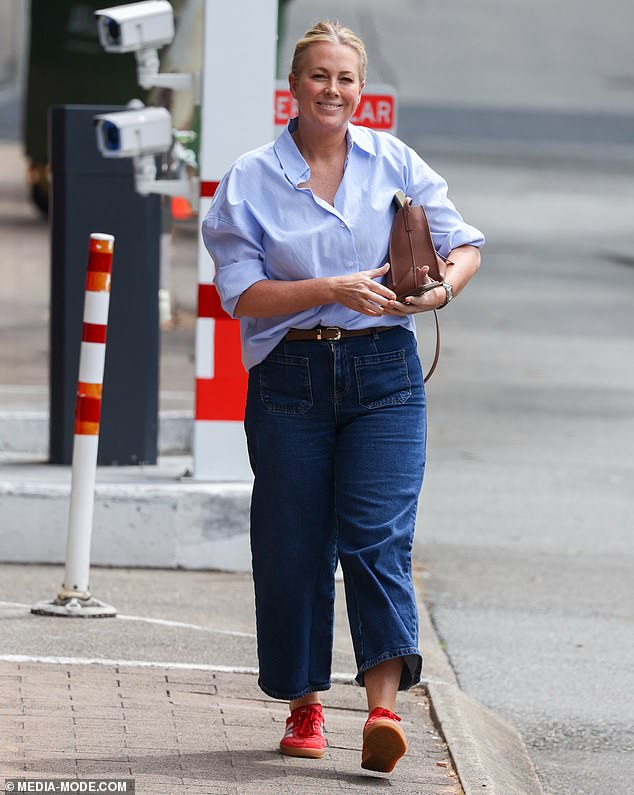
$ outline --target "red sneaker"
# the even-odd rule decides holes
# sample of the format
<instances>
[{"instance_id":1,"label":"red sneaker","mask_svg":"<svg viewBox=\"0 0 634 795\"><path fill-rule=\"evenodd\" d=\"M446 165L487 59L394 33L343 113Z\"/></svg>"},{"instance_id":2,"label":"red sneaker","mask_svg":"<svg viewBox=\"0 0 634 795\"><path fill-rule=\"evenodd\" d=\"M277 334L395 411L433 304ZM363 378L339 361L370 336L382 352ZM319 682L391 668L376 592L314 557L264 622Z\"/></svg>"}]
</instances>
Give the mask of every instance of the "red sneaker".
<instances>
[{"instance_id":1,"label":"red sneaker","mask_svg":"<svg viewBox=\"0 0 634 795\"><path fill-rule=\"evenodd\" d=\"M319 758L324 757L326 746L326 741L324 733L324 726L325 722L321 704L313 703L294 709L286 721L286 731L280 743L280 749L283 754L300 757Z\"/></svg>"},{"instance_id":2,"label":"red sneaker","mask_svg":"<svg viewBox=\"0 0 634 795\"><path fill-rule=\"evenodd\" d=\"M391 772L400 758L405 754L407 749L405 733L398 724L402 719L394 713L381 707L372 710L364 726L363 735L362 768L380 772Z\"/></svg>"}]
</instances>

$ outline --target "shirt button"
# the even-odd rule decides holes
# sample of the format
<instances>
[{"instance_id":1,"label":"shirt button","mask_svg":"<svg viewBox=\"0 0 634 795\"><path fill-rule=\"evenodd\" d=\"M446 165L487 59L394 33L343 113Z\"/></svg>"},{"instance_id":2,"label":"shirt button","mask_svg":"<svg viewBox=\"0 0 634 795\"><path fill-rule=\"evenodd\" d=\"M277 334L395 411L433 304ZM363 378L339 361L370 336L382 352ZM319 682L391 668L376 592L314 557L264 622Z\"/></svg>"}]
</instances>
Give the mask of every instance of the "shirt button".
<instances>
[{"instance_id":1,"label":"shirt button","mask_svg":"<svg viewBox=\"0 0 634 795\"><path fill-rule=\"evenodd\" d=\"M344 229L346 228L346 224L342 222L341 224L340 222L340 228Z\"/></svg>"}]
</instances>

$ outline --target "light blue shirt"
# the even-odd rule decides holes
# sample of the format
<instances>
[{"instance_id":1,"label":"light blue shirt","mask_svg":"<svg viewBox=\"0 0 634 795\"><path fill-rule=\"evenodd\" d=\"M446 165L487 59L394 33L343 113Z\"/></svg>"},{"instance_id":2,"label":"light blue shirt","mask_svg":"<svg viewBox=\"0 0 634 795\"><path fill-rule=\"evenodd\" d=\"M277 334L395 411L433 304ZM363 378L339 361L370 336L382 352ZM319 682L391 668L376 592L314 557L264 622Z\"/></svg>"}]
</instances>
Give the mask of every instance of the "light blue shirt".
<instances>
[{"instance_id":1,"label":"light blue shirt","mask_svg":"<svg viewBox=\"0 0 634 795\"><path fill-rule=\"evenodd\" d=\"M480 246L485 242L481 231L465 223L447 196L447 183L410 148L390 134L348 124L348 153L343 177L334 199L334 207L305 188L297 187L310 179L310 170L290 134L298 122L294 118L276 141L241 156L222 179L202 226L204 242L216 265L215 282L224 310L233 317L239 296L253 284L263 279L294 280L341 275L380 267L387 261L388 243L394 212L392 203L395 192L399 189L425 207L436 250L445 257L456 247L467 244ZM320 325L356 329L374 326L402 325L414 331L414 317L369 317L337 304L320 305L301 312L267 318L240 318L244 367L248 369L264 360L291 327L309 329Z\"/></svg>"}]
</instances>

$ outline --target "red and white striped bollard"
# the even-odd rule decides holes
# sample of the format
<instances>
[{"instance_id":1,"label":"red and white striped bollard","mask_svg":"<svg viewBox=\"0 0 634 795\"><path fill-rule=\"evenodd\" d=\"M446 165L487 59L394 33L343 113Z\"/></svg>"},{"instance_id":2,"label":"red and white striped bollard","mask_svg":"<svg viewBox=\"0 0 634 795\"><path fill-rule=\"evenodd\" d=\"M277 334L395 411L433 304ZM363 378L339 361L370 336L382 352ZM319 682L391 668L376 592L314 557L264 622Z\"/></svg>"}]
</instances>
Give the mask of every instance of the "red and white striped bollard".
<instances>
[{"instance_id":1,"label":"red and white striped bollard","mask_svg":"<svg viewBox=\"0 0 634 795\"><path fill-rule=\"evenodd\" d=\"M72 463L71 489L64 583L56 598L51 602L37 603L30 612L43 615L58 615L78 617L110 617L116 615L116 609L92 597L89 588L90 552L94 507L94 500L106 342L114 237L108 234L92 233L90 237L77 394L75 413L75 430Z\"/></svg>"}]
</instances>

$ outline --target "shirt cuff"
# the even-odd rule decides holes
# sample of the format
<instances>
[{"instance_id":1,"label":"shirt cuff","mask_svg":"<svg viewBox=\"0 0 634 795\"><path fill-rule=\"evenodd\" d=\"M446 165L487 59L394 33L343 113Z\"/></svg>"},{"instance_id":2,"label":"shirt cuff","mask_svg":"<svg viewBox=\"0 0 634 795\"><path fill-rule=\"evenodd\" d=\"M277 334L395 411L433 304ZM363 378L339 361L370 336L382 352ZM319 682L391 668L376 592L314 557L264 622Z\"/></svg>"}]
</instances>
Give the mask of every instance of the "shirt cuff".
<instances>
[{"instance_id":1,"label":"shirt cuff","mask_svg":"<svg viewBox=\"0 0 634 795\"><path fill-rule=\"evenodd\" d=\"M263 264L259 259L254 260L245 260L221 267L217 272L214 278L214 283L218 290L222 307L230 316L235 318L235 307L241 295L251 286L257 282L268 278L263 268Z\"/></svg>"},{"instance_id":2,"label":"shirt cuff","mask_svg":"<svg viewBox=\"0 0 634 795\"><path fill-rule=\"evenodd\" d=\"M447 235L443 240L438 251L441 256L447 257L451 251L463 245L471 245L479 248L484 245L485 239L482 233L476 228L465 224Z\"/></svg>"}]
</instances>

